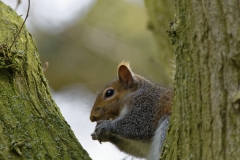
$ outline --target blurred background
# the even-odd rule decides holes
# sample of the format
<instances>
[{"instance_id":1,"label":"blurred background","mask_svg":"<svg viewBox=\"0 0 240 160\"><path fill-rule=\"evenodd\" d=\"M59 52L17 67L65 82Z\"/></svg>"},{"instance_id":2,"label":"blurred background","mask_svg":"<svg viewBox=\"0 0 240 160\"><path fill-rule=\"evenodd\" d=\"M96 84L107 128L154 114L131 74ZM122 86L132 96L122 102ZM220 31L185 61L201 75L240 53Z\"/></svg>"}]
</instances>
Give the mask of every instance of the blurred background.
<instances>
[{"instance_id":1,"label":"blurred background","mask_svg":"<svg viewBox=\"0 0 240 160\"><path fill-rule=\"evenodd\" d=\"M61 111L75 133L81 144L88 152L93 160L112 160L115 156L114 160L133 159L133 158L120 152L113 146L107 143L100 145L97 141L93 141L90 135L93 131L96 124L90 122L89 117L90 111L96 95L97 91L103 87L109 81L117 76L117 64L123 60L129 61L134 72L144 76L156 83L164 85L171 86L173 82L172 75L173 69L173 48L170 43L167 33L169 22L166 18L173 20L173 3L171 8L164 6L158 6L163 10L159 15L159 20L162 20L163 24L158 36L162 37L160 41L161 45L156 42L153 34L150 20L143 0L119 0L115 1L111 0L46 0L36 1L32 0L31 3L30 13L26 24L29 31L33 36L36 41L42 64L49 63L48 67L45 74L51 88L53 96ZM16 10L18 14L25 18L28 2L27 0L22 0L17 8L18 0L2 0L5 4L9 5Z\"/></svg>"}]
</instances>

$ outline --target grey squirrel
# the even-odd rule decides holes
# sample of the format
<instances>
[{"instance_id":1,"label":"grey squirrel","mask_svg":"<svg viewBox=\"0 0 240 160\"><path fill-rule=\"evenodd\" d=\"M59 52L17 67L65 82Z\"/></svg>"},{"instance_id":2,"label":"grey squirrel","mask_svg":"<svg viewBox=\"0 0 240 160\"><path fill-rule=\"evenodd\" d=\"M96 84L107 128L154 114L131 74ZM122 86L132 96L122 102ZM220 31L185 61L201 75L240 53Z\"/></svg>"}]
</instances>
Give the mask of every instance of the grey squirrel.
<instances>
[{"instance_id":1,"label":"grey squirrel","mask_svg":"<svg viewBox=\"0 0 240 160\"><path fill-rule=\"evenodd\" d=\"M129 63L123 62L119 64L118 71L118 78L106 85L103 90L101 90L97 97L93 107L91 111L90 118L92 122L96 121L97 123L94 133L91 134L93 140L97 140L100 142L110 142L116 146L120 150L135 157L141 158L145 158L148 160L159 160L162 145L163 145L168 127L171 114L171 106L173 95L173 89L162 87L152 83L145 78L132 72Z\"/></svg>"}]
</instances>

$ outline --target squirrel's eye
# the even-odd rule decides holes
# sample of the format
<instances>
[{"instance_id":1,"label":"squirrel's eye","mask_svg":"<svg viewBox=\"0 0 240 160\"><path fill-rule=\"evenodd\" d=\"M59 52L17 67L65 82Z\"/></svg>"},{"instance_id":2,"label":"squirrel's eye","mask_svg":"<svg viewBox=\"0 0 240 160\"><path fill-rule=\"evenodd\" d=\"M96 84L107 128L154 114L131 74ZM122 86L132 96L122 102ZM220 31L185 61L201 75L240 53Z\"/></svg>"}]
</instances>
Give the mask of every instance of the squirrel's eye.
<instances>
[{"instance_id":1,"label":"squirrel's eye","mask_svg":"<svg viewBox=\"0 0 240 160\"><path fill-rule=\"evenodd\" d=\"M114 90L112 89L110 89L105 92L105 97L108 98L114 95Z\"/></svg>"}]
</instances>

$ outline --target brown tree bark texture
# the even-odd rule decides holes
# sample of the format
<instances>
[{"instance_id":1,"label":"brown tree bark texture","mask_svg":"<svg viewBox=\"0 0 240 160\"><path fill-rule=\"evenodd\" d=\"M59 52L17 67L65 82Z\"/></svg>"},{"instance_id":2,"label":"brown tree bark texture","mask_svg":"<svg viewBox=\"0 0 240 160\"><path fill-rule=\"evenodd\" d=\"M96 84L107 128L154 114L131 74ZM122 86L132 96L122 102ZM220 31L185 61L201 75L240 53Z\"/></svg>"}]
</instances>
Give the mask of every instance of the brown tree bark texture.
<instances>
[{"instance_id":1,"label":"brown tree bark texture","mask_svg":"<svg viewBox=\"0 0 240 160\"><path fill-rule=\"evenodd\" d=\"M8 50L9 47L13 41L14 36L16 36L23 22L22 18L15 13L12 9L4 4L0 0L0 136L0 160L9 159L50 159L74 159L78 160L82 159L86 160L90 159L87 153L80 144L73 133L70 127L64 119L51 96L47 81L44 76L42 70L41 65L35 43L25 27L23 29L12 49Z\"/></svg>"},{"instance_id":2,"label":"brown tree bark texture","mask_svg":"<svg viewBox=\"0 0 240 160\"><path fill-rule=\"evenodd\" d=\"M240 68L240 5L238 0L220 1L222 0L180 1L175 0L175 19L170 29L170 36L175 42L175 53L176 73L174 82L175 94L170 128L164 148L163 159L174 160L174 159L215 160L235 160L240 158Z\"/></svg>"},{"instance_id":3,"label":"brown tree bark texture","mask_svg":"<svg viewBox=\"0 0 240 160\"><path fill-rule=\"evenodd\" d=\"M176 13L175 25L176 29L176 48L175 52L176 60L175 95L176 95L173 108L173 119L175 126L175 131L174 135L169 134L168 141L171 135L175 144L166 157L172 159L171 154L175 152L174 159L214 159L218 160L237 159L240 157L240 124L239 95L240 73L239 67L240 63L239 59L240 39L240 10L239 1L219 1L221 0L211 1L175 1Z\"/></svg>"}]
</instances>

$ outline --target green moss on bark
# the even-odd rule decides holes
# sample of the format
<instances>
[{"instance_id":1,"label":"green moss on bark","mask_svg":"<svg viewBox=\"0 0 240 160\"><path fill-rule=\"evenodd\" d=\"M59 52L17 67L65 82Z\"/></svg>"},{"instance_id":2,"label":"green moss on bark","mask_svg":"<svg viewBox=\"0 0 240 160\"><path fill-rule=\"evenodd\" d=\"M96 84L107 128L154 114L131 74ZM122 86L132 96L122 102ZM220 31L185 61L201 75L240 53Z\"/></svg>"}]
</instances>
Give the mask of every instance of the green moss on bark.
<instances>
[{"instance_id":1,"label":"green moss on bark","mask_svg":"<svg viewBox=\"0 0 240 160\"><path fill-rule=\"evenodd\" d=\"M239 57L240 39L239 29L240 23L240 7L238 1L210 1L204 0L202 1L175 1L175 8L174 37L169 37L174 39L176 47L174 53L175 54L176 72L174 83L175 93L170 127L164 147L163 158L167 160L184 159L204 160L208 159L215 160L239 159L240 155L240 140L239 136L240 130L240 120L239 111L240 101L238 96L240 83ZM158 20L158 14L152 16Z\"/></svg>"},{"instance_id":2,"label":"green moss on bark","mask_svg":"<svg viewBox=\"0 0 240 160\"><path fill-rule=\"evenodd\" d=\"M90 159L87 153L80 144L73 133L70 127L64 119L51 96L47 81L43 74L35 42L24 26L16 42L10 51L8 48L11 44L23 21L21 17L16 14L11 8L5 5L0 1L0 68L0 152L0 159L65 159L83 159L85 160Z\"/></svg>"}]
</instances>

